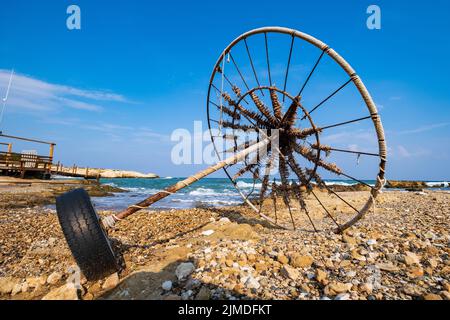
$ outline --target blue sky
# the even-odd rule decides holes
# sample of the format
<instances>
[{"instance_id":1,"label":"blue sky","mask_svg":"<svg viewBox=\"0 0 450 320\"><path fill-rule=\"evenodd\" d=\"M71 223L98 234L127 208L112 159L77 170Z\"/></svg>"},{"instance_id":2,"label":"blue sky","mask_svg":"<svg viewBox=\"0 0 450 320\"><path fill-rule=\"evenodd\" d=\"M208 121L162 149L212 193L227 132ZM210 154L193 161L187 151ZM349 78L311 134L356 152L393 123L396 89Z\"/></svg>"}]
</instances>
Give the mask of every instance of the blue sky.
<instances>
[{"instance_id":1,"label":"blue sky","mask_svg":"<svg viewBox=\"0 0 450 320\"><path fill-rule=\"evenodd\" d=\"M307 1L227 1L223 2L189 1L31 1L2 1L0 8L0 97L5 93L10 71L13 67L16 73L1 130L9 134L33 137L57 142L56 159L66 164L95 167L107 167L155 172L163 176L184 176L192 173L203 166L174 166L170 160L171 143L169 138L172 131L178 128L192 129L194 120L206 120L206 92L212 67L225 46L240 34L254 28L271 25L285 26L308 33L327 43L348 60L362 78L380 109L389 147L388 177L392 179L450 179L450 86L449 82L450 62L447 57L450 47L448 38L450 3L445 0L423 1L366 1L360 0L311 2ZM81 7L82 30L69 31L66 27L66 9L71 3ZM369 30L366 26L366 8L371 4L379 4L382 14L382 30ZM36 147L17 144L18 150ZM344 139L344 132L336 132Z\"/></svg>"}]
</instances>

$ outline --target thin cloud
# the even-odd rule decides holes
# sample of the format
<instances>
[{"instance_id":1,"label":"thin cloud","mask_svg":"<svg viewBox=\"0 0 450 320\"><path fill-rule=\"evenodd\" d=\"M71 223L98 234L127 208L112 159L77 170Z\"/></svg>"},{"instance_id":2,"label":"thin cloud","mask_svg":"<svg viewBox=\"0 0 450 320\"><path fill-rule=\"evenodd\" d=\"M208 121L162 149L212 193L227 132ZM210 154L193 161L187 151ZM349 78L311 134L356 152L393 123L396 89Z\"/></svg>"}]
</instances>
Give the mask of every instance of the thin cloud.
<instances>
[{"instance_id":1,"label":"thin cloud","mask_svg":"<svg viewBox=\"0 0 450 320\"><path fill-rule=\"evenodd\" d=\"M403 135L408 134L412 134L421 133L429 131L440 128L446 127L450 125L450 122L445 122L447 123L440 123L422 126L418 128L409 130L400 131L399 134Z\"/></svg>"},{"instance_id":2,"label":"thin cloud","mask_svg":"<svg viewBox=\"0 0 450 320\"><path fill-rule=\"evenodd\" d=\"M11 88L7 102L8 112L23 111L31 113L47 112L48 113L62 111L65 109L71 109L82 110L92 112L100 112L106 108L101 104L106 102L113 103L133 103L121 95L109 91L91 90L86 90L64 85L56 84L44 81L22 74L15 73L13 77ZM0 95L3 99L7 87L10 75L10 71L0 69Z\"/></svg>"}]
</instances>

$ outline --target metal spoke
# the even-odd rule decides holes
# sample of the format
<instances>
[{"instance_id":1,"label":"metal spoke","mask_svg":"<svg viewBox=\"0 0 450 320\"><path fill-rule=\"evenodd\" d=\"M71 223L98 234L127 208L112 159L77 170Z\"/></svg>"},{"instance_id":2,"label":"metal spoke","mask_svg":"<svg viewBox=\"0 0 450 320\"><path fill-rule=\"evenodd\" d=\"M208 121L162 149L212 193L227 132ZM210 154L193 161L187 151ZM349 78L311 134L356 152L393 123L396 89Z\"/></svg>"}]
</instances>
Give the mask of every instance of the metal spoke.
<instances>
[{"instance_id":1,"label":"metal spoke","mask_svg":"<svg viewBox=\"0 0 450 320\"><path fill-rule=\"evenodd\" d=\"M332 193L338 198L359 214L361 212L354 207L344 199L340 196L333 190L327 186L325 182L321 179L320 178L317 173L309 171L307 173L313 176L318 185L323 187L328 190L327 191Z\"/></svg>"},{"instance_id":2,"label":"metal spoke","mask_svg":"<svg viewBox=\"0 0 450 320\"><path fill-rule=\"evenodd\" d=\"M351 177L353 176L348 175L343 172L342 172L338 175L342 175L352 180L364 185L368 187L372 190L374 189L374 187L358 179Z\"/></svg>"},{"instance_id":3,"label":"metal spoke","mask_svg":"<svg viewBox=\"0 0 450 320\"><path fill-rule=\"evenodd\" d=\"M327 209L320 200L317 196L312 189L310 190L313 195L316 199L327 214L336 225L339 229L341 226L339 224L329 212Z\"/></svg>"},{"instance_id":4,"label":"metal spoke","mask_svg":"<svg viewBox=\"0 0 450 320\"><path fill-rule=\"evenodd\" d=\"M323 50L321 54L318 59L313 68L309 74L298 95L300 96L302 93L304 89L309 81L311 77L315 71L321 60L326 51L327 50Z\"/></svg>"},{"instance_id":5,"label":"metal spoke","mask_svg":"<svg viewBox=\"0 0 450 320\"><path fill-rule=\"evenodd\" d=\"M289 55L287 65L284 82L283 91L286 91L287 81L289 73L290 64L292 55L294 41L295 39L294 35L292 35L292 39L291 42ZM284 103L285 99L285 95L283 95L283 98L282 100Z\"/></svg>"},{"instance_id":6,"label":"metal spoke","mask_svg":"<svg viewBox=\"0 0 450 320\"><path fill-rule=\"evenodd\" d=\"M352 120L336 124L322 127L319 129L323 130L332 128L340 126L357 122L370 119L373 117L371 116L367 116L369 117L365 117Z\"/></svg>"},{"instance_id":7,"label":"metal spoke","mask_svg":"<svg viewBox=\"0 0 450 320\"><path fill-rule=\"evenodd\" d=\"M332 148L333 147L323 145L317 146L317 144L310 144L311 148L318 150L321 150L326 152L329 151L341 152L346 153L350 153L359 155L363 155L379 157L380 156L379 154L364 152L355 151L342 149Z\"/></svg>"},{"instance_id":8,"label":"metal spoke","mask_svg":"<svg viewBox=\"0 0 450 320\"><path fill-rule=\"evenodd\" d=\"M350 79L336 90L326 98L317 105L310 111L308 113L310 114L316 110L317 109L334 96L349 84L352 80L351 77ZM306 114L302 119L303 121L306 117Z\"/></svg>"},{"instance_id":9,"label":"metal spoke","mask_svg":"<svg viewBox=\"0 0 450 320\"><path fill-rule=\"evenodd\" d=\"M268 69L268 74L270 86L272 86L272 81L270 68L269 51L268 46L268 42L267 33L264 33L265 37L265 44L266 54L266 58Z\"/></svg>"},{"instance_id":10,"label":"metal spoke","mask_svg":"<svg viewBox=\"0 0 450 320\"><path fill-rule=\"evenodd\" d=\"M311 217L310 216L306 206L306 204L302 195L302 191L300 190L300 186L293 182L294 192L299 202L299 206L301 207L300 211L303 209L310 222L313 227L314 231L317 232L318 230L315 225Z\"/></svg>"},{"instance_id":11,"label":"metal spoke","mask_svg":"<svg viewBox=\"0 0 450 320\"><path fill-rule=\"evenodd\" d=\"M275 219L275 223L278 223L277 210L277 205L276 194L276 190L274 188L275 183L273 183L272 186L272 190L271 194L274 208Z\"/></svg>"},{"instance_id":12,"label":"metal spoke","mask_svg":"<svg viewBox=\"0 0 450 320\"><path fill-rule=\"evenodd\" d=\"M285 159L281 160L280 158L279 163L279 169L280 177L282 182L283 188L282 187L283 199L285 204L288 208L289 213L290 215L294 230L296 229L295 222L292 213L289 201L289 195L287 191L285 190L287 189L289 185L288 178L287 178L289 174L286 165Z\"/></svg>"},{"instance_id":13,"label":"metal spoke","mask_svg":"<svg viewBox=\"0 0 450 320\"><path fill-rule=\"evenodd\" d=\"M259 87L261 86L258 78L257 75L253 62L248 45L246 40L244 37L244 41L246 49L251 65L253 72L254 75L258 86ZM264 93L262 89L260 89L261 94L264 96Z\"/></svg>"},{"instance_id":14,"label":"metal spoke","mask_svg":"<svg viewBox=\"0 0 450 320\"><path fill-rule=\"evenodd\" d=\"M234 58L231 53L230 51L229 53L229 57L230 55L231 60L242 80L248 91L249 89L250 91L249 85L248 87L247 83L244 78L237 64L234 59Z\"/></svg>"}]
</instances>

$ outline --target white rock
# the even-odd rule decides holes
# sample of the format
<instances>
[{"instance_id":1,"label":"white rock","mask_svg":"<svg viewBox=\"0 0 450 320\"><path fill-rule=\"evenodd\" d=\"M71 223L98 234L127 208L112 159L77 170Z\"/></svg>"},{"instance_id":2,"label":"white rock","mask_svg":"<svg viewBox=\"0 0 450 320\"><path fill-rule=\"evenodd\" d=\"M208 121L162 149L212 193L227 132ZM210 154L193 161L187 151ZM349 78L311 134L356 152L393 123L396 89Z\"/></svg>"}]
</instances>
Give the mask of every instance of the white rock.
<instances>
[{"instance_id":1,"label":"white rock","mask_svg":"<svg viewBox=\"0 0 450 320\"><path fill-rule=\"evenodd\" d=\"M374 239L369 239L367 242L368 245L373 245L377 244L377 241Z\"/></svg>"},{"instance_id":2,"label":"white rock","mask_svg":"<svg viewBox=\"0 0 450 320\"><path fill-rule=\"evenodd\" d=\"M260 287L260 283L254 277L250 276L249 276L246 281L245 284L246 287L250 289L259 289Z\"/></svg>"},{"instance_id":3,"label":"white rock","mask_svg":"<svg viewBox=\"0 0 450 320\"><path fill-rule=\"evenodd\" d=\"M349 300L350 298L350 294L346 293L342 293L338 295L335 298L335 300Z\"/></svg>"},{"instance_id":4,"label":"white rock","mask_svg":"<svg viewBox=\"0 0 450 320\"><path fill-rule=\"evenodd\" d=\"M168 291L170 291L172 288L172 281L168 280L166 281L164 281L161 286L163 290Z\"/></svg>"},{"instance_id":5,"label":"white rock","mask_svg":"<svg viewBox=\"0 0 450 320\"><path fill-rule=\"evenodd\" d=\"M325 296L321 297L320 301L321 300L325 300L329 301L332 300L328 297Z\"/></svg>"},{"instance_id":6,"label":"white rock","mask_svg":"<svg viewBox=\"0 0 450 320\"><path fill-rule=\"evenodd\" d=\"M213 234L215 231L213 230L205 230L207 231L203 231L201 234L205 236L209 236Z\"/></svg>"},{"instance_id":7,"label":"white rock","mask_svg":"<svg viewBox=\"0 0 450 320\"><path fill-rule=\"evenodd\" d=\"M232 222L228 219L229 218L224 217L220 219L219 222L220 223L224 224Z\"/></svg>"},{"instance_id":8,"label":"white rock","mask_svg":"<svg viewBox=\"0 0 450 320\"><path fill-rule=\"evenodd\" d=\"M62 276L62 274L57 272L53 272L53 273L49 275L47 279L47 283L53 285L57 283L61 280Z\"/></svg>"},{"instance_id":9,"label":"white rock","mask_svg":"<svg viewBox=\"0 0 450 320\"><path fill-rule=\"evenodd\" d=\"M79 300L78 294L78 290L74 284L72 283L68 283L58 288L51 291L46 295L41 299L43 300Z\"/></svg>"},{"instance_id":10,"label":"white rock","mask_svg":"<svg viewBox=\"0 0 450 320\"><path fill-rule=\"evenodd\" d=\"M195 268L193 264L190 262L186 262L188 263L181 263L181 264L177 266L175 273L179 281L180 280L184 279L187 277L193 272Z\"/></svg>"},{"instance_id":11,"label":"white rock","mask_svg":"<svg viewBox=\"0 0 450 320\"><path fill-rule=\"evenodd\" d=\"M182 300L187 300L192 296L193 292L192 290L188 290L188 291L182 293L181 296Z\"/></svg>"}]
</instances>

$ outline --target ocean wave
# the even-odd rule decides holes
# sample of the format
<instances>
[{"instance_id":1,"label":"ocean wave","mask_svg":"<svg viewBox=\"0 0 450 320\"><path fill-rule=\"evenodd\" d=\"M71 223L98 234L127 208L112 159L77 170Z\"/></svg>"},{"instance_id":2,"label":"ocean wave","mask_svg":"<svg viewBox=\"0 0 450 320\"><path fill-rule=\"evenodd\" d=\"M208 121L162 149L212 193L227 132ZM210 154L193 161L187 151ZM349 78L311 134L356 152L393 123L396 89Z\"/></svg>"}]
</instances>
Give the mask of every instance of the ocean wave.
<instances>
[{"instance_id":1,"label":"ocean wave","mask_svg":"<svg viewBox=\"0 0 450 320\"><path fill-rule=\"evenodd\" d=\"M434 181L432 182L426 182L426 185L429 187L439 187L443 185L444 185L444 187L448 186L449 184L449 182L444 181L440 182L438 181L434 182Z\"/></svg>"},{"instance_id":2,"label":"ocean wave","mask_svg":"<svg viewBox=\"0 0 450 320\"><path fill-rule=\"evenodd\" d=\"M262 184L260 183L255 183L255 184L242 181L239 181L235 184L240 188L253 188L253 186L256 188L261 188L262 186Z\"/></svg>"},{"instance_id":3,"label":"ocean wave","mask_svg":"<svg viewBox=\"0 0 450 320\"><path fill-rule=\"evenodd\" d=\"M325 181L325 184L328 185L336 185L347 186L351 186L357 184L356 182L351 182L335 181Z\"/></svg>"},{"instance_id":4,"label":"ocean wave","mask_svg":"<svg viewBox=\"0 0 450 320\"><path fill-rule=\"evenodd\" d=\"M221 191L208 188L198 188L188 193L191 196L231 196L236 195L236 192L228 190L229 189L224 189Z\"/></svg>"}]
</instances>

